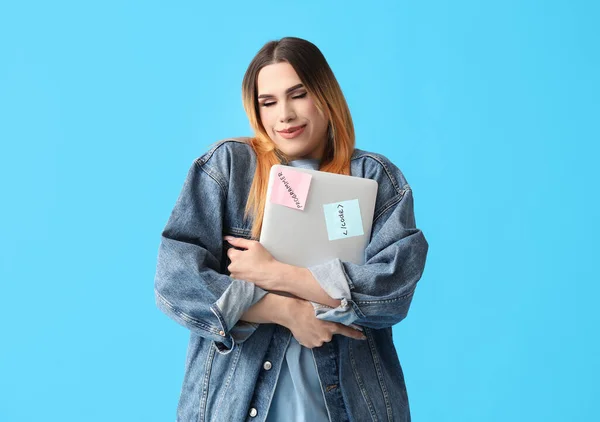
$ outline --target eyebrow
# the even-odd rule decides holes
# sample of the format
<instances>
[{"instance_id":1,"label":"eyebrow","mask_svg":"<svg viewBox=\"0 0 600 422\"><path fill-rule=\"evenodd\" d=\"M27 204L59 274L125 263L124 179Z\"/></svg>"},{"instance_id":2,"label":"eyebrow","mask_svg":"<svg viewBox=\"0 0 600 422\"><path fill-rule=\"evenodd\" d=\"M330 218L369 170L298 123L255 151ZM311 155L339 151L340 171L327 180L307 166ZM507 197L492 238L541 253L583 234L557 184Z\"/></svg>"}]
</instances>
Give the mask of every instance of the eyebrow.
<instances>
[{"instance_id":1,"label":"eyebrow","mask_svg":"<svg viewBox=\"0 0 600 422\"><path fill-rule=\"evenodd\" d=\"M285 92L286 95L295 90L299 88L303 87L303 84L301 83L287 89ZM258 96L258 99L265 98L271 98L275 96L271 94L262 94Z\"/></svg>"}]
</instances>

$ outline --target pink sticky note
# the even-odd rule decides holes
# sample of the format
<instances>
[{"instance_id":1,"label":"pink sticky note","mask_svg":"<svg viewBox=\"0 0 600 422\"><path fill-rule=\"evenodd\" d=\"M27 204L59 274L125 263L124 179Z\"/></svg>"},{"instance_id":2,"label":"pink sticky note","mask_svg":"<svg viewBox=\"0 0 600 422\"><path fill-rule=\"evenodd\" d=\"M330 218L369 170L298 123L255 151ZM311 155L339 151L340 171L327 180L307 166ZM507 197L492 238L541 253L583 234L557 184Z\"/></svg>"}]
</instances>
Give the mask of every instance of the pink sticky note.
<instances>
[{"instance_id":1,"label":"pink sticky note","mask_svg":"<svg viewBox=\"0 0 600 422\"><path fill-rule=\"evenodd\" d=\"M295 209L304 210L310 186L312 175L289 168L280 167L276 173L274 179L270 198L271 202L275 203Z\"/></svg>"}]
</instances>

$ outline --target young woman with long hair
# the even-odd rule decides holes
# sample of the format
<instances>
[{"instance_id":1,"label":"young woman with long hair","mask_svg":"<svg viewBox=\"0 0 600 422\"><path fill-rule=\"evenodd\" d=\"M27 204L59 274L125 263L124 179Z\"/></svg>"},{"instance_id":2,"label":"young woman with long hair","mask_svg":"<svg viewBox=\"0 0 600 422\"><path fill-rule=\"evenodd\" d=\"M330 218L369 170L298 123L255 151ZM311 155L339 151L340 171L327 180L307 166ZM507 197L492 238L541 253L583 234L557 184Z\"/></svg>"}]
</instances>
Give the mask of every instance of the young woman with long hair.
<instances>
[{"instance_id":1,"label":"young woman with long hair","mask_svg":"<svg viewBox=\"0 0 600 422\"><path fill-rule=\"evenodd\" d=\"M392 338L392 326L404 319L424 268L429 244L415 223L412 190L401 171L383 155L356 149L352 118L340 86L320 50L310 42L293 36L265 43L249 65L242 82L243 104L254 133L252 137L229 138L216 143L193 163L161 237L155 281L156 306L190 331L184 379L177 411L177 421L410 421L410 413L403 373ZM374 179L379 185L370 242L365 252L365 264L358 265L336 259L304 269L279 262L257 241L261 230L270 168L274 163ZM362 332L349 326L354 324L362 327Z\"/></svg>"}]
</instances>

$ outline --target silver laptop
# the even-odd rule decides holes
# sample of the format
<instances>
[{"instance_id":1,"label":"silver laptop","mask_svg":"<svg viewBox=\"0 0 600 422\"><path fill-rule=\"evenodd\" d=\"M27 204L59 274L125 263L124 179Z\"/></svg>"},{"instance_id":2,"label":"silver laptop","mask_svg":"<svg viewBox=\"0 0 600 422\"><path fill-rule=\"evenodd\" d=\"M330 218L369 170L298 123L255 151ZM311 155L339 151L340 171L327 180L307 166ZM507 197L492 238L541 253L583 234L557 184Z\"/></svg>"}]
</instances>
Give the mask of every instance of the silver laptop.
<instances>
[{"instance_id":1,"label":"silver laptop","mask_svg":"<svg viewBox=\"0 0 600 422\"><path fill-rule=\"evenodd\" d=\"M296 266L305 267L323 263L335 258L358 264L364 264L365 260L364 251L370 240L378 183L370 179L336 174L303 168L280 165L275 165L271 168L260 243L279 261Z\"/></svg>"}]
</instances>

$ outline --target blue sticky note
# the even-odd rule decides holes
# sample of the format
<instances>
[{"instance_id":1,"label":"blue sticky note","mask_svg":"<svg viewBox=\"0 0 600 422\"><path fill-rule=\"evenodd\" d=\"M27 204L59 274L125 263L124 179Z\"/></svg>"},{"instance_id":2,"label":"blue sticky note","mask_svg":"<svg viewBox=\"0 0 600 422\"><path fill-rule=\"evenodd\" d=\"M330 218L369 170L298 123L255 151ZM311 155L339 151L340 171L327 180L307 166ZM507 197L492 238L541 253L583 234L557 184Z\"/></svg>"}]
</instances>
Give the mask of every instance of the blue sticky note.
<instances>
[{"instance_id":1,"label":"blue sticky note","mask_svg":"<svg viewBox=\"0 0 600 422\"><path fill-rule=\"evenodd\" d=\"M360 236L364 234L362 221L358 199L355 199L333 203L323 205L325 216L329 240L335 240L347 238L355 236Z\"/></svg>"}]
</instances>

